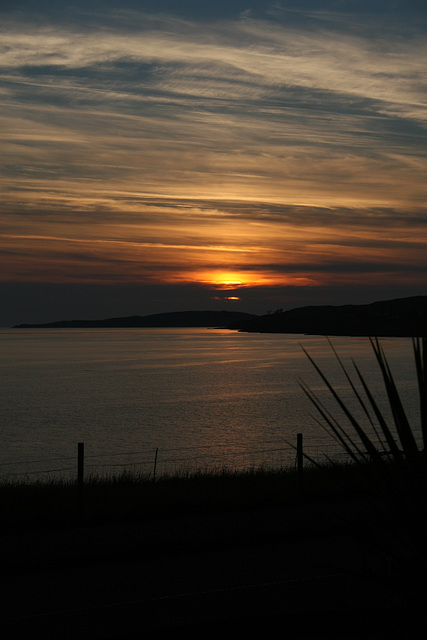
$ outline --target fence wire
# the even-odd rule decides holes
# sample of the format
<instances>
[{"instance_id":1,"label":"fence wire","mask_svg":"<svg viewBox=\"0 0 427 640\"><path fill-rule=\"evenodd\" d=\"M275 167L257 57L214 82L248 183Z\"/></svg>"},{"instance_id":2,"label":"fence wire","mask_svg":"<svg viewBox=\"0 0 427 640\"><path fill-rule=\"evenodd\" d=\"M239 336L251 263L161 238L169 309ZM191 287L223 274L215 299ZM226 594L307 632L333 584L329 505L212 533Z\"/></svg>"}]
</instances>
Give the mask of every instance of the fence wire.
<instances>
[{"instance_id":1,"label":"fence wire","mask_svg":"<svg viewBox=\"0 0 427 640\"><path fill-rule=\"evenodd\" d=\"M251 471L260 469L279 470L296 466L296 447L275 442L267 443L261 447L249 447L242 445L239 450L234 446L225 445L145 449L134 451L125 450L106 453L90 454L90 443L87 444L84 459L84 469L85 477L109 477L129 474L160 477L170 475L224 471L237 472ZM46 479L72 480L77 476L77 444L76 454L72 456L37 458L10 462L0 463L0 480L28 480L29 482ZM315 445L304 442L305 465L309 465L308 458L320 463L327 461L346 462L347 456L338 445Z\"/></svg>"}]
</instances>

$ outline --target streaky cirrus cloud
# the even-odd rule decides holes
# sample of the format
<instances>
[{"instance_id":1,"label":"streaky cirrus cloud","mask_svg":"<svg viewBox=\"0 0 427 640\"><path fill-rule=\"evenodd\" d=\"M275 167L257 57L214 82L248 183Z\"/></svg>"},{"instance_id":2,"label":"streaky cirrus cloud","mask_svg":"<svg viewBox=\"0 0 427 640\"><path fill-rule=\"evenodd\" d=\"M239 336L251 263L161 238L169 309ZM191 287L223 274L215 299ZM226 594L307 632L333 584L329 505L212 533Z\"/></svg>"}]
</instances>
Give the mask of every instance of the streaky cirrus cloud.
<instances>
[{"instance_id":1,"label":"streaky cirrus cloud","mask_svg":"<svg viewBox=\"0 0 427 640\"><path fill-rule=\"evenodd\" d=\"M48 2L43 13L20 12L17 2L10 11L3 10L0 38L0 99L2 202L0 261L3 282L191 284L215 290L233 287L237 290L289 287L326 289L346 283L359 287L377 281L378 291L397 282L422 291L426 284L426 254L423 238L427 216L426 152L427 86L425 23L416 11L360 11L354 2L346 12L334 2L319 9L315 3L273 3L237 13L222 12L192 15L185 2L183 11L162 10L148 2L114 4L87 3L73 12Z\"/></svg>"}]
</instances>

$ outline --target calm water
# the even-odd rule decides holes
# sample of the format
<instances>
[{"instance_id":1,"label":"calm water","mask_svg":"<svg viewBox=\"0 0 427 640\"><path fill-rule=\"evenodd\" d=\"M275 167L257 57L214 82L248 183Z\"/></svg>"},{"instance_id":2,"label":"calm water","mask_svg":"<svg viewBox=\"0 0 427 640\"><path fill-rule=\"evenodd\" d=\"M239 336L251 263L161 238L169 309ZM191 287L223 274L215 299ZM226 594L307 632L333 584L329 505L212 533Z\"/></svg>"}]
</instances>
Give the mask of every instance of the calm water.
<instances>
[{"instance_id":1,"label":"calm water","mask_svg":"<svg viewBox=\"0 0 427 640\"><path fill-rule=\"evenodd\" d=\"M34 330L0 329L0 412L2 443L0 455L0 475L27 474L32 478L43 472L55 475L75 474L77 442L85 442L86 472L102 473L125 469L152 470L157 449L157 472L228 466L240 468L261 464L281 464L294 454L285 441L296 442L296 434L302 431L307 451L330 453L332 443L315 421L313 409L298 385L301 378L324 397L323 385L301 349L301 343L336 383L346 398L347 392L335 359L325 337L297 335L250 334L208 329L120 329ZM382 341L412 419L418 423L411 340L388 339ZM353 357L378 392L382 391L371 347L366 339L334 338L333 343L346 364Z\"/></svg>"}]
</instances>

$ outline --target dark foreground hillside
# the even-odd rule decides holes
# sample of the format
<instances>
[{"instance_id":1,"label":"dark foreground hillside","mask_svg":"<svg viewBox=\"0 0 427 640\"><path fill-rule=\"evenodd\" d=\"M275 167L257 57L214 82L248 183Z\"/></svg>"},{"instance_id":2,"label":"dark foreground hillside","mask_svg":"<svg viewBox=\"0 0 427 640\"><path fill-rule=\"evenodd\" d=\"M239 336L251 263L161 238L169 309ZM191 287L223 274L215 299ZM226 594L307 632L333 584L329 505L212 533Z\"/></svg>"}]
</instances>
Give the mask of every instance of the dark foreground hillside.
<instances>
[{"instance_id":1,"label":"dark foreground hillside","mask_svg":"<svg viewBox=\"0 0 427 640\"><path fill-rule=\"evenodd\" d=\"M348 535L329 529L307 510L290 507L210 515L179 517L137 524L104 525L18 535L11 540L6 536L2 542L8 546L7 560L2 569L2 628L6 638L56 638L60 639L141 638L146 634L183 632L185 637L212 638L242 637L255 633L262 638L368 638L367 632L388 627L384 620L389 608L385 593L358 572L367 564L366 554Z\"/></svg>"},{"instance_id":2,"label":"dark foreground hillside","mask_svg":"<svg viewBox=\"0 0 427 640\"><path fill-rule=\"evenodd\" d=\"M384 573L380 541L375 532L381 530L380 519L365 509L357 491L346 498L335 490L330 500L315 495L283 500L266 498L264 507L257 499L252 506L246 499L241 507L197 509L194 504L181 512L168 508L165 513L132 519L94 518L89 515L67 525L4 528L2 532L2 575L1 625L5 638L116 639L135 639L162 632L200 638L238 638L256 634L260 638L317 639L415 638L418 618L404 601L391 573Z\"/></svg>"}]
</instances>

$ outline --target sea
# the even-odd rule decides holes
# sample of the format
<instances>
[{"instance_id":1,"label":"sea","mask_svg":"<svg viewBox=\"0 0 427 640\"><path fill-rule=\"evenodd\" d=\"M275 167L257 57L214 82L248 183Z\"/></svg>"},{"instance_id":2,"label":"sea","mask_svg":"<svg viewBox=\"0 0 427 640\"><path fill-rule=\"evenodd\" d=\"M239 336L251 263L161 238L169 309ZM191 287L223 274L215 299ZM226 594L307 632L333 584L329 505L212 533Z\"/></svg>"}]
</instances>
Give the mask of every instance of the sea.
<instances>
[{"instance_id":1,"label":"sea","mask_svg":"<svg viewBox=\"0 0 427 640\"><path fill-rule=\"evenodd\" d=\"M342 422L346 421L332 401L324 383L307 356L311 356L331 381L341 396L365 423L341 367L343 363L355 380L354 361L373 390L381 408L390 419L383 384L369 339L288 334L247 333L214 328L84 329L34 329L2 328L0 332L0 479L35 480L57 478L73 479L76 474L79 443L84 445L84 475L109 476L125 472L156 476L167 474L282 467L295 464L297 436L302 433L304 452L314 459L337 459L345 453L326 431L315 409L300 386L301 381L308 385ZM419 410L412 342L406 338L386 338L381 341L407 412L418 435Z\"/></svg>"}]
</instances>

